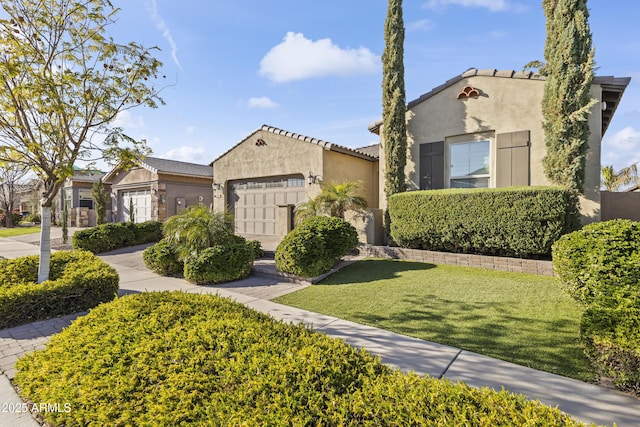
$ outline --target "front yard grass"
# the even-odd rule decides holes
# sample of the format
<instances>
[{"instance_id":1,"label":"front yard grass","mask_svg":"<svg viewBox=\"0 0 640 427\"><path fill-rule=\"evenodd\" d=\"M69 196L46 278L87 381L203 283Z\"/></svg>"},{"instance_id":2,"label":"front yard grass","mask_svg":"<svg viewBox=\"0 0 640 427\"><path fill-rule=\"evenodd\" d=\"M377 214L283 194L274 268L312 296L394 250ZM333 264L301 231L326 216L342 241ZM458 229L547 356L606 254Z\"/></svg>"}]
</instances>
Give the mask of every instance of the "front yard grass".
<instances>
[{"instance_id":1,"label":"front yard grass","mask_svg":"<svg viewBox=\"0 0 640 427\"><path fill-rule=\"evenodd\" d=\"M40 231L40 225L36 226L18 226L11 228L6 228L4 227L0 228L0 237L6 238L7 237L12 237L27 234L32 234Z\"/></svg>"},{"instance_id":2,"label":"front yard grass","mask_svg":"<svg viewBox=\"0 0 640 427\"><path fill-rule=\"evenodd\" d=\"M594 381L596 377L585 356L579 338L579 324L582 307L558 288L554 278L473 268L400 261L371 259L358 262L347 267L318 284L273 300L281 303L373 326L422 339L449 345L533 368L585 381Z\"/></svg>"}]
</instances>

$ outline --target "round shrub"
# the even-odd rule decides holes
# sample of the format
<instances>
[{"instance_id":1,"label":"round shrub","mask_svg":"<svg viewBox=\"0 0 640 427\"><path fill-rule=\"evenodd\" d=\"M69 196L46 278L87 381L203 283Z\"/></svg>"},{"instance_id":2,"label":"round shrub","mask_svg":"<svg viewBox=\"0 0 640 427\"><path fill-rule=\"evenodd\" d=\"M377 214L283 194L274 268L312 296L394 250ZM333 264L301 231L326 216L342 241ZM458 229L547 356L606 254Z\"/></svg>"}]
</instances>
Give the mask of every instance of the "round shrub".
<instances>
[{"instance_id":1,"label":"round shrub","mask_svg":"<svg viewBox=\"0 0 640 427\"><path fill-rule=\"evenodd\" d=\"M275 260L277 270L282 272L289 273L305 277L314 277L328 272L341 257L347 254L355 248L358 242L357 232L351 224L339 218L333 217L318 216L308 219L285 236L276 249Z\"/></svg>"},{"instance_id":2,"label":"round shrub","mask_svg":"<svg viewBox=\"0 0 640 427\"><path fill-rule=\"evenodd\" d=\"M42 412L44 419L53 425L253 425L480 425L484 426L505 425L576 426L581 425L560 411L506 392L496 392L486 388L474 389L461 384L393 371L367 352L347 345L343 341L310 331L301 325L285 324L227 299L212 295L162 292L131 295L98 307L52 338L45 350L30 353L18 361L15 380L25 398L35 402L66 402L72 411Z\"/></svg>"},{"instance_id":3,"label":"round shrub","mask_svg":"<svg viewBox=\"0 0 640 427\"><path fill-rule=\"evenodd\" d=\"M566 235L559 239L553 246L553 265L556 276L563 287L577 300L588 304L600 294L610 295L617 293L629 293L640 292L640 222L625 220L613 220L586 225L580 230Z\"/></svg>"},{"instance_id":4,"label":"round shrub","mask_svg":"<svg viewBox=\"0 0 640 427\"><path fill-rule=\"evenodd\" d=\"M33 223L41 223L41 215L37 213L30 213L23 218L23 221Z\"/></svg>"},{"instance_id":5,"label":"round shrub","mask_svg":"<svg viewBox=\"0 0 640 427\"><path fill-rule=\"evenodd\" d=\"M179 258L178 246L163 239L154 245L147 248L143 251L143 259L147 268L163 276L177 276L183 274L184 265L183 261Z\"/></svg>"},{"instance_id":6,"label":"round shrub","mask_svg":"<svg viewBox=\"0 0 640 427\"><path fill-rule=\"evenodd\" d=\"M30 256L8 260L0 260L0 328L6 328L30 322L83 311L116 297L119 286L119 277L115 269L88 251L62 251L51 254L50 279L37 285L38 256Z\"/></svg>"},{"instance_id":7,"label":"round shrub","mask_svg":"<svg viewBox=\"0 0 640 427\"><path fill-rule=\"evenodd\" d=\"M188 255L184 261L184 275L187 280L196 284L205 284L226 282L241 279L246 277L250 274L253 264L254 256L252 247L241 237L236 236L229 242L224 244L212 246L197 253Z\"/></svg>"},{"instance_id":8,"label":"round shrub","mask_svg":"<svg viewBox=\"0 0 640 427\"><path fill-rule=\"evenodd\" d=\"M258 259L264 257L264 251L262 248L261 242L257 240L250 240L246 242L251 246L254 255L254 259Z\"/></svg>"}]
</instances>

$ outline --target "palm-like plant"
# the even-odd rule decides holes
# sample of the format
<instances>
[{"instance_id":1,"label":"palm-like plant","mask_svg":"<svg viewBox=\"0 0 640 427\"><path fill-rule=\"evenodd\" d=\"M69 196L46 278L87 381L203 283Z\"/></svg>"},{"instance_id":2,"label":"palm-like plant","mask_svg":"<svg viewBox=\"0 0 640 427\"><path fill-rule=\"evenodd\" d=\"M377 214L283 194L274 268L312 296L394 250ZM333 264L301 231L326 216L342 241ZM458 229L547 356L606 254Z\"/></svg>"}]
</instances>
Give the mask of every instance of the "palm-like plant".
<instances>
[{"instance_id":1,"label":"palm-like plant","mask_svg":"<svg viewBox=\"0 0 640 427\"><path fill-rule=\"evenodd\" d=\"M295 224L298 225L310 218L323 214L323 209L319 202L316 197L316 199L310 199L297 205L294 209L294 214Z\"/></svg>"},{"instance_id":2,"label":"palm-like plant","mask_svg":"<svg viewBox=\"0 0 640 427\"><path fill-rule=\"evenodd\" d=\"M184 257L190 254L197 253L204 249L220 243L228 241L234 233L233 218L229 212L212 212L208 207L202 206L193 206L178 214L167 219L163 226L164 235L167 240L178 245L180 256Z\"/></svg>"},{"instance_id":3,"label":"palm-like plant","mask_svg":"<svg viewBox=\"0 0 640 427\"><path fill-rule=\"evenodd\" d=\"M616 173L612 165L602 167L601 172L601 188L607 191L617 191L626 186L640 182L640 179L638 175L637 162L631 165L621 169Z\"/></svg>"},{"instance_id":4,"label":"palm-like plant","mask_svg":"<svg viewBox=\"0 0 640 427\"><path fill-rule=\"evenodd\" d=\"M358 194L363 191L361 183L352 181L348 181L341 183L322 183L322 193L316 198L320 205L328 209L331 216L343 219L346 211L355 211L362 214L366 213L367 203L366 199Z\"/></svg>"}]
</instances>

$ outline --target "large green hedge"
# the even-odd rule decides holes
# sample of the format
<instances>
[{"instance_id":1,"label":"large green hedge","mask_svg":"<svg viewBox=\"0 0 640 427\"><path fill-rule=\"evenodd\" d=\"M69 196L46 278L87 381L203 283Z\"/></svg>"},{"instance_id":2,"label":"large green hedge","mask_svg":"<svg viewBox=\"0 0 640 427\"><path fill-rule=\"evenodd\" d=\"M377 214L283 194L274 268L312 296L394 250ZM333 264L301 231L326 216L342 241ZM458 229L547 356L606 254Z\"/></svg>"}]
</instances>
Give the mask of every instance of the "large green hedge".
<instances>
[{"instance_id":1,"label":"large green hedge","mask_svg":"<svg viewBox=\"0 0 640 427\"><path fill-rule=\"evenodd\" d=\"M89 252L83 251L62 251L51 254L50 279L39 284L37 282L39 256L30 256L8 260L0 260L0 328L6 328L26 323L87 310L103 302L112 300L117 294L119 283L119 277L115 269Z\"/></svg>"},{"instance_id":2,"label":"large green hedge","mask_svg":"<svg viewBox=\"0 0 640 427\"><path fill-rule=\"evenodd\" d=\"M588 225L580 230L564 236L553 245L553 266L560 285L577 300L586 305L581 321L581 335L586 347L586 352L592 363L601 374L611 378L616 387L640 395L640 222L625 220L613 220Z\"/></svg>"},{"instance_id":3,"label":"large green hedge","mask_svg":"<svg viewBox=\"0 0 640 427\"><path fill-rule=\"evenodd\" d=\"M102 224L94 227L78 231L72 236L72 245L74 249L80 249L87 250L94 253L100 253L131 246L160 241L163 237L162 230L162 223L155 221L145 221L147 222L137 223L126 222Z\"/></svg>"},{"instance_id":4,"label":"large green hedge","mask_svg":"<svg viewBox=\"0 0 640 427\"><path fill-rule=\"evenodd\" d=\"M394 195L389 198L388 209L391 221L390 227L391 239L402 247L459 253L473 253L491 255L524 257L544 257L550 255L552 244L561 236L570 231L573 224L570 193L564 189L553 187L511 187L498 189L460 189L407 192Z\"/></svg>"},{"instance_id":5,"label":"large green hedge","mask_svg":"<svg viewBox=\"0 0 640 427\"><path fill-rule=\"evenodd\" d=\"M212 284L238 280L247 277L250 273L253 266L254 256L254 248L244 238L237 236L233 236L233 239L226 243L217 245L204 249L198 253L187 256L184 261L184 277L189 281L196 284Z\"/></svg>"},{"instance_id":6,"label":"large green hedge","mask_svg":"<svg viewBox=\"0 0 640 427\"><path fill-rule=\"evenodd\" d=\"M341 257L347 254L355 248L358 241L357 232L353 226L340 218L321 216L317 216L308 219L285 236L276 248L275 263L278 271L289 273L305 277L314 277L328 272Z\"/></svg>"},{"instance_id":7,"label":"large green hedge","mask_svg":"<svg viewBox=\"0 0 640 427\"><path fill-rule=\"evenodd\" d=\"M342 341L309 330L302 326L277 322L270 317L218 296L165 292L131 295L98 307L52 338L45 350L31 353L18 361L15 380L24 398L34 402L65 402L72 410L42 413L45 420L55 426L87 425L106 426L128 425L169 426L185 425L254 426L263 425L388 426L397 425L498 426L503 425L575 426L582 425L560 411L506 392L496 392L487 388L477 389L443 380L402 374L387 367L366 351L354 349Z\"/></svg>"}]
</instances>

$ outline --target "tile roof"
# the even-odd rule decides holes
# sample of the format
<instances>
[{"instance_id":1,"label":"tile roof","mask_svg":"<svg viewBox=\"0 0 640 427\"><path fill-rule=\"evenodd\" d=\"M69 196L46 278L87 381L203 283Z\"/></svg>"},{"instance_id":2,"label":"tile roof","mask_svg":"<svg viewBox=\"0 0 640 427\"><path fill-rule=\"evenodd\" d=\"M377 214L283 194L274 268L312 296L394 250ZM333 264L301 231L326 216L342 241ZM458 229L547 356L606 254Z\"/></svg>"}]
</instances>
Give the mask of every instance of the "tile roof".
<instances>
[{"instance_id":1,"label":"tile roof","mask_svg":"<svg viewBox=\"0 0 640 427\"><path fill-rule=\"evenodd\" d=\"M277 135L281 135L301 141L321 146L322 147L327 150L338 152L371 161L377 160L377 156L372 155L358 149L350 148L322 140L288 131L264 124L260 128L253 132L221 155L210 164L211 166L217 160L223 157L233 150L236 147L248 139L258 131L263 131L272 133Z\"/></svg>"},{"instance_id":2,"label":"tile roof","mask_svg":"<svg viewBox=\"0 0 640 427\"><path fill-rule=\"evenodd\" d=\"M210 177L214 176L212 166L172 160L153 157L147 157L142 160L141 165L152 172L176 175Z\"/></svg>"},{"instance_id":3,"label":"tile roof","mask_svg":"<svg viewBox=\"0 0 640 427\"><path fill-rule=\"evenodd\" d=\"M463 79L476 76L484 76L506 78L544 81L545 77L537 73L528 71L503 70L470 68L461 74L457 75L415 99L407 103L407 109L410 109L416 105L428 99ZM603 114L603 135L611 119L619 101L631 78L627 77L622 78L610 76L595 76L592 83L602 85L603 92L608 91L609 94L614 93L619 95L612 97L610 101L605 101L609 104L608 112ZM382 120L378 120L367 128L373 133L379 133L379 129L382 124Z\"/></svg>"},{"instance_id":4,"label":"tile roof","mask_svg":"<svg viewBox=\"0 0 640 427\"><path fill-rule=\"evenodd\" d=\"M368 146L356 148L356 150L370 155L376 158L380 158L379 157L380 144L373 144Z\"/></svg>"}]
</instances>

